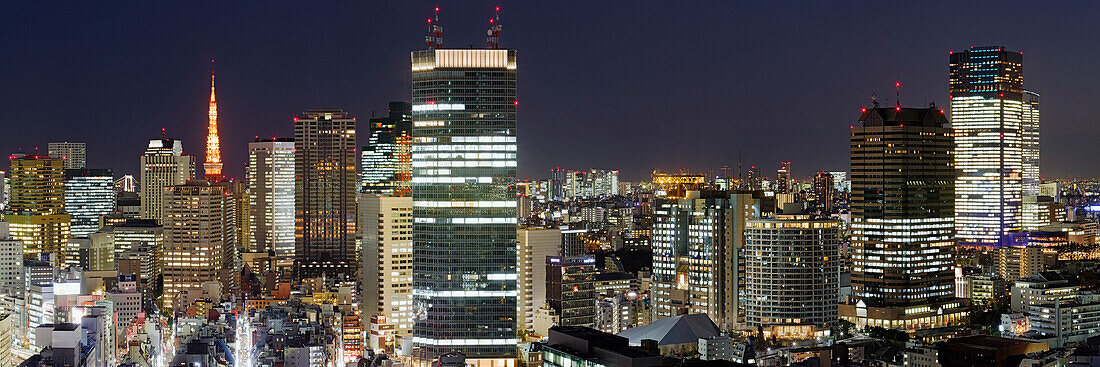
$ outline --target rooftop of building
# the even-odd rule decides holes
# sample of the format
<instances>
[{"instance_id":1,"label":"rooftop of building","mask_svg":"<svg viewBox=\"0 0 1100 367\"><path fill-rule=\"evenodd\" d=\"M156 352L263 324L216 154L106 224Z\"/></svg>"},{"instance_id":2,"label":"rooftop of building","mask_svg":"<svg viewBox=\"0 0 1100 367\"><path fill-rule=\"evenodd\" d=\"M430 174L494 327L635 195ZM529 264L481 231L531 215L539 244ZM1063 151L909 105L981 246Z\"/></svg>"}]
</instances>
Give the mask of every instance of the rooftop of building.
<instances>
[{"instance_id":1,"label":"rooftop of building","mask_svg":"<svg viewBox=\"0 0 1100 367\"><path fill-rule=\"evenodd\" d=\"M947 126L948 120L943 109L939 109L933 104L926 108L914 108L897 106L891 107L881 107L863 108L859 121L863 127L880 126L892 126L903 127L906 125L924 127L936 127L943 128Z\"/></svg>"},{"instance_id":2,"label":"rooftop of building","mask_svg":"<svg viewBox=\"0 0 1100 367\"><path fill-rule=\"evenodd\" d=\"M667 345L689 343L697 343L699 338L720 335L721 332L713 321L705 314L689 314L655 320L648 325L633 328L625 330L617 335L630 339L630 345L640 345L643 340L656 340L659 345Z\"/></svg>"},{"instance_id":3,"label":"rooftop of building","mask_svg":"<svg viewBox=\"0 0 1100 367\"><path fill-rule=\"evenodd\" d=\"M1034 343L1026 340L1013 339L998 337L987 335L973 335L955 338L942 342L947 345L955 345L983 349L997 350L1019 345Z\"/></svg>"}]
</instances>

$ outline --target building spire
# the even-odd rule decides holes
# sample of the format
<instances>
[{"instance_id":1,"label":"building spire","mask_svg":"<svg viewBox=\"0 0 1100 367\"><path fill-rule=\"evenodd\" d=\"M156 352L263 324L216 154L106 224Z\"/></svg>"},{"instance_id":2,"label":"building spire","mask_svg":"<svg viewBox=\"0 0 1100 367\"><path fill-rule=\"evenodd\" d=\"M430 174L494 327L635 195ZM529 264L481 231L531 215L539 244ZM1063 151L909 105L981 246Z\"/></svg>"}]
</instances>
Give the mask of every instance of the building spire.
<instances>
[{"instance_id":1,"label":"building spire","mask_svg":"<svg viewBox=\"0 0 1100 367\"><path fill-rule=\"evenodd\" d=\"M220 155L220 142L218 130L217 113L217 106L214 83L214 60L211 58L211 69L210 78L211 84L208 115L209 119L208 126L208 134L206 150L206 159L204 164L205 178L209 181L220 181L222 178L222 163Z\"/></svg>"}]
</instances>

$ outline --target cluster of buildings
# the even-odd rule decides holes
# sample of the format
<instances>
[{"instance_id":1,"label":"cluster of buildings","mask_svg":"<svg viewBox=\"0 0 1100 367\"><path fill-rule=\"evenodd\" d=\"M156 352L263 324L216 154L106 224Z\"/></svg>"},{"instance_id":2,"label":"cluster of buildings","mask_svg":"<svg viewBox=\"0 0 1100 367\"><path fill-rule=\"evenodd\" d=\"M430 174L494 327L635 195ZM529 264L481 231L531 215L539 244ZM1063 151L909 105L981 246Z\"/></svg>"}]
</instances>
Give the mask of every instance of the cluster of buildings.
<instances>
[{"instance_id":1,"label":"cluster of buildings","mask_svg":"<svg viewBox=\"0 0 1100 367\"><path fill-rule=\"evenodd\" d=\"M227 179L223 168L215 91L211 72L208 133L201 174L180 140L165 136L150 140L139 160L140 175L116 178L110 169L88 169L85 143L50 142L48 154L12 154L0 198L0 353L28 365L109 366L227 366L468 365L482 367L608 365L647 366L820 364L877 361L884 365L958 365L959 361L1064 359L1072 347L1085 359L1100 330L1100 294L1091 260L1100 259L1096 218L1078 211L1057 183L1044 183L1039 174L1039 95L1023 88L1022 54L999 47L977 47L950 54L950 113L933 105L915 108L871 102L850 127L850 171L818 173L800 182L784 160L770 180L756 166L717 176L655 172L649 182L621 182L618 170L551 170L548 180L517 181L517 52L496 47L500 26L491 27L487 49L442 48L442 29L436 17L427 39L428 48L410 54L411 94L407 101L390 102L385 117L374 113L363 126L351 112L329 108L310 109L293 118L294 136L250 141L244 179ZM996 326L1007 339L988 336L953 338L974 329L970 313L1010 305Z\"/></svg>"}]
</instances>

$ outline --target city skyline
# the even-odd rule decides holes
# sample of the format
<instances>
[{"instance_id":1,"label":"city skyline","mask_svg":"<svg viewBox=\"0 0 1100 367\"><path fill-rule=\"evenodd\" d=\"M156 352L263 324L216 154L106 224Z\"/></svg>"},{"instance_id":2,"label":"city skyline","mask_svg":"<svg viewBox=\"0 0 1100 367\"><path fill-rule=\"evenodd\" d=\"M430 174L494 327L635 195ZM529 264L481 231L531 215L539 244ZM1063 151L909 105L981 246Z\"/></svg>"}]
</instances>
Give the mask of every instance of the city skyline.
<instances>
[{"instance_id":1,"label":"city skyline","mask_svg":"<svg viewBox=\"0 0 1100 367\"><path fill-rule=\"evenodd\" d=\"M1072 81L1096 76L1087 66L1092 52L1067 45L1087 43L1087 22L1071 21L1090 12L1058 4L1028 11L968 4L957 10L946 5L903 5L890 13L924 12L938 15L928 27L891 27L879 5L852 4L766 7L754 4L693 4L669 6L644 2L630 7L608 4L554 7L538 4L502 4L502 47L514 47L524 54L527 86L519 98L524 116L518 177L524 179L547 177L550 167L593 167L623 170L624 181L641 179L654 169L717 173L722 164L736 168L739 152L744 163L771 172L783 161L793 161L794 178L805 178L820 170L843 170L846 152L841 126L852 124L851 111L869 103L871 93L894 100L893 82L900 80L902 105L947 104L947 52L986 44L1026 52L1028 86L1044 95L1042 168L1046 178L1092 176L1095 163L1071 164L1075 155L1097 153L1089 142L1097 135L1083 111L1069 106L1085 104L1098 93L1077 86ZM144 142L159 136L161 128L185 143L184 152L202 159L206 130L206 90L210 57L218 59L220 96L219 120L226 176L242 179L248 143L255 137L290 136L289 118L302 110L322 106L340 108L366 120L373 110L384 111L388 102L408 95L407 59L400 56L422 46L423 23L407 20L427 18L434 3L322 5L305 13L338 10L341 18L362 26L314 24L290 36L277 27L298 10L282 3L249 14L249 22L231 24L237 13L254 10L229 5L205 12L155 4L90 11L107 18L99 24L62 11L57 18L31 25L21 20L2 26L18 40L0 43L15 72L4 95L12 121L42 121L18 124L0 140L10 151L43 152L49 141L88 141L89 167L111 168L119 175L138 173L137 156ZM493 3L440 3L449 48L481 43ZM311 60L289 51L313 43L346 47L349 57L331 60ZM182 25L201 18L211 20L191 33L142 19L171 12ZM820 119L810 123L770 112L793 105L813 110ZM995 28L997 16L1021 18L1029 30ZM568 28L547 19L566 14L574 16ZM989 17L956 21L979 10L989 11ZM19 4L28 12L48 11L40 4ZM63 30L84 25L89 31L71 36ZM577 107L563 115L557 112L559 102ZM71 88L53 89L60 79L72 80ZM113 134L103 126L119 126L128 134ZM132 35L133 42L116 42L119 34ZM57 30L44 28L55 21L66 23ZM37 112L48 108L53 114L44 120ZM789 23L765 20L790 15ZM729 131L700 136L699 131ZM713 24L729 31L712 32ZM59 47L60 40L77 47Z\"/></svg>"}]
</instances>

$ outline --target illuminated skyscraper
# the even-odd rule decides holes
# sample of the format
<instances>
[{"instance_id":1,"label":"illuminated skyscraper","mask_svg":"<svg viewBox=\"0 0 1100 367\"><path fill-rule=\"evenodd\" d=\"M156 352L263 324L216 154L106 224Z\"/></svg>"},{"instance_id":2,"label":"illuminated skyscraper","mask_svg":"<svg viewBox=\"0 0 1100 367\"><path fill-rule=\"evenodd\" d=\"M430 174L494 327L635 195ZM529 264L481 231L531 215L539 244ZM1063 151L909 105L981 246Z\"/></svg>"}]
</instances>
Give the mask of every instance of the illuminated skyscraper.
<instances>
[{"instance_id":1,"label":"illuminated skyscraper","mask_svg":"<svg viewBox=\"0 0 1100 367\"><path fill-rule=\"evenodd\" d=\"M208 134L206 146L206 154L204 166L204 172L206 180L216 182L222 180L222 163L220 153L220 141L218 129L217 110L217 104L215 95L214 78L213 70L211 70L211 86L208 113Z\"/></svg>"},{"instance_id":2,"label":"illuminated skyscraper","mask_svg":"<svg viewBox=\"0 0 1100 367\"><path fill-rule=\"evenodd\" d=\"M295 245L295 152L293 139L272 138L250 142L247 172L248 182L250 241L248 247L251 252L274 252L277 267L289 269L293 265Z\"/></svg>"},{"instance_id":3,"label":"illuminated skyscraper","mask_svg":"<svg viewBox=\"0 0 1100 367\"><path fill-rule=\"evenodd\" d=\"M790 161L783 161L780 168L777 171L777 179L776 179L774 192L778 194L788 194L792 192L792 186L790 176Z\"/></svg>"},{"instance_id":4,"label":"illuminated skyscraper","mask_svg":"<svg viewBox=\"0 0 1100 367\"><path fill-rule=\"evenodd\" d=\"M413 310L411 294L412 284L412 235L411 231L413 202L411 197L390 197L364 194L360 200L358 213L362 231L361 278L362 311L360 315L366 325L372 317L382 316L392 327L397 339L404 340L411 334Z\"/></svg>"},{"instance_id":5,"label":"illuminated skyscraper","mask_svg":"<svg viewBox=\"0 0 1100 367\"><path fill-rule=\"evenodd\" d=\"M413 329L413 356L420 361L430 361L443 354L458 350L466 355L468 363L505 365L513 362L516 354L517 332L516 308L517 286L516 220L517 202L514 190L516 171L516 51L501 49L432 49L412 52L413 182L413 292L416 311Z\"/></svg>"},{"instance_id":6,"label":"illuminated skyscraper","mask_svg":"<svg viewBox=\"0 0 1100 367\"><path fill-rule=\"evenodd\" d=\"M55 265L63 264L65 259L63 250L69 238L71 216L64 213L64 173L62 160L45 156L29 154L12 154L10 158L10 198L4 214L4 220L10 223L9 230L12 238L24 242L24 257L29 258L38 258L40 253L55 254Z\"/></svg>"},{"instance_id":7,"label":"illuminated skyscraper","mask_svg":"<svg viewBox=\"0 0 1100 367\"><path fill-rule=\"evenodd\" d=\"M954 298L954 185L955 171L952 166L952 131L942 110L931 108L876 107L864 109L857 125L851 128L851 218L852 303L840 305L841 318L861 326L876 326L906 330L914 330L940 327L964 321L967 306Z\"/></svg>"},{"instance_id":8,"label":"illuminated skyscraper","mask_svg":"<svg viewBox=\"0 0 1100 367\"><path fill-rule=\"evenodd\" d=\"M386 196L410 196L409 182L411 178L411 131L412 127L411 106L408 102L389 102L388 117L371 117L369 124L367 145L362 148L361 157L361 192Z\"/></svg>"},{"instance_id":9,"label":"illuminated skyscraper","mask_svg":"<svg viewBox=\"0 0 1100 367\"><path fill-rule=\"evenodd\" d=\"M65 211L71 215L71 237L86 237L100 228L100 217L111 214L115 208L115 196L112 170L107 169L67 169L65 173Z\"/></svg>"},{"instance_id":10,"label":"illuminated skyscraper","mask_svg":"<svg viewBox=\"0 0 1100 367\"><path fill-rule=\"evenodd\" d=\"M1040 156L1040 98L1038 94L1024 89L1023 93L1024 103L1022 121L1022 150L1023 154L1022 165L1022 184L1024 196L1039 195L1041 182L1039 162Z\"/></svg>"},{"instance_id":11,"label":"illuminated skyscraper","mask_svg":"<svg viewBox=\"0 0 1100 367\"><path fill-rule=\"evenodd\" d=\"M86 167L86 143L80 142L48 142L48 156L62 160L64 169L82 169Z\"/></svg>"},{"instance_id":12,"label":"illuminated skyscraper","mask_svg":"<svg viewBox=\"0 0 1100 367\"><path fill-rule=\"evenodd\" d=\"M1002 47L973 47L966 51L950 53L950 77L951 117L956 136L955 168L958 176L955 182L955 211L958 243L967 246L997 246L1005 234L1021 228L1021 201L1026 183L1028 191L1038 191L1038 95L1023 90L1022 53L1006 50Z\"/></svg>"},{"instance_id":13,"label":"illuminated skyscraper","mask_svg":"<svg viewBox=\"0 0 1100 367\"><path fill-rule=\"evenodd\" d=\"M351 278L354 273L356 218L356 119L340 109L311 109L294 119L295 137L295 261L294 270L298 278L308 278L327 274L330 278L341 274Z\"/></svg>"},{"instance_id":14,"label":"illuminated skyscraper","mask_svg":"<svg viewBox=\"0 0 1100 367\"><path fill-rule=\"evenodd\" d=\"M224 255L234 244L235 235L230 214L233 205L231 195L225 186L217 185L204 180L192 180L183 185L178 185L167 187L164 199L164 212L165 218L163 230L164 238L163 250L164 306L171 309L174 297L182 291L209 281L220 281L219 276L220 270L229 266Z\"/></svg>"},{"instance_id":15,"label":"illuminated skyscraper","mask_svg":"<svg viewBox=\"0 0 1100 367\"><path fill-rule=\"evenodd\" d=\"M167 186L180 185L195 177L194 157L182 154L182 142L175 139L163 138L150 141L145 152L141 157L141 171L140 175L141 195L141 218L162 221L163 197Z\"/></svg>"}]
</instances>

